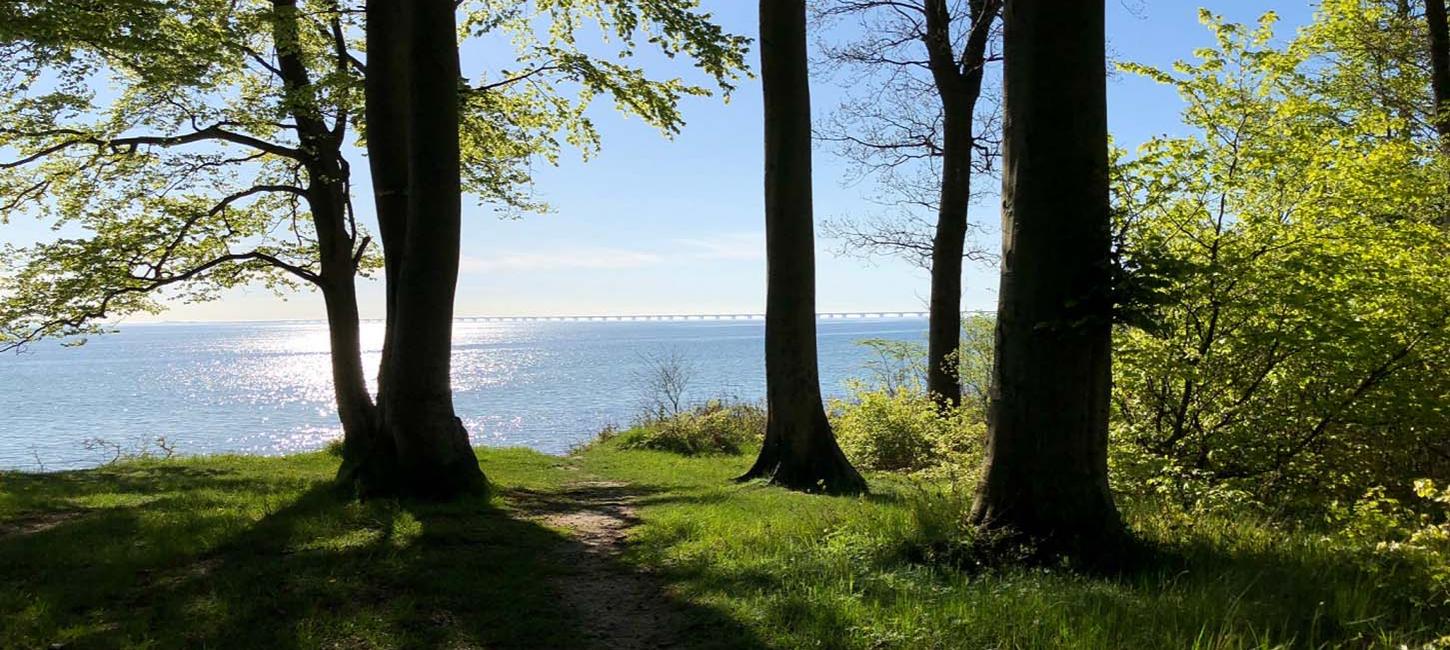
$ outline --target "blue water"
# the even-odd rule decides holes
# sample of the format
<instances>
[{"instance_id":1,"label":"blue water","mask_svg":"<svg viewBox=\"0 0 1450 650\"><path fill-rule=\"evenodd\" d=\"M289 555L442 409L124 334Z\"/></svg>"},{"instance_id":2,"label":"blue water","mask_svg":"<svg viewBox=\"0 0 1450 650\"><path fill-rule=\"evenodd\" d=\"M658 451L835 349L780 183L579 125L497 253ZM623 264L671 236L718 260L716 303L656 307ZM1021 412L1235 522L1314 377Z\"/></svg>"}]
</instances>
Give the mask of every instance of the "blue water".
<instances>
[{"instance_id":1,"label":"blue water","mask_svg":"<svg viewBox=\"0 0 1450 650\"><path fill-rule=\"evenodd\" d=\"M103 448L87 449L86 440L102 439L133 452L162 436L181 454L232 452L273 455L319 448L340 435L332 398L325 325L310 323L227 323L132 325L79 346L35 345L23 354L0 356L0 469L55 470L96 466L114 453ZM763 398L763 324L759 321L680 321L672 322L568 322L458 323L455 328L454 377L455 405L476 445L523 446L558 454L591 438L604 426L628 424L642 404L640 374L650 366L649 356L676 353L689 360L695 374L686 398L701 400L723 396L753 401ZM925 341L925 319L822 320L818 332L823 391L830 397L842 394L846 378L859 375L869 353L857 343L862 339L883 338ZM382 333L381 324L364 324L364 367L377 368Z\"/></svg>"}]
</instances>

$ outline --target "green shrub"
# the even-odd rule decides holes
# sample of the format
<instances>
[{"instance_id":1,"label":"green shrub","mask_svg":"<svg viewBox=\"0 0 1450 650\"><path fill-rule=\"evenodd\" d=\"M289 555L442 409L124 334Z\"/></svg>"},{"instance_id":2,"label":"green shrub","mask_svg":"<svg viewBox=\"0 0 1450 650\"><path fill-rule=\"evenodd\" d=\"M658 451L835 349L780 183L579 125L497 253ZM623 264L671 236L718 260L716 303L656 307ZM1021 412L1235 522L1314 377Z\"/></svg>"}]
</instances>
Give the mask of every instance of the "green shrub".
<instances>
[{"instance_id":1,"label":"green shrub","mask_svg":"<svg viewBox=\"0 0 1450 650\"><path fill-rule=\"evenodd\" d=\"M619 437L621 447L627 449L646 449L671 452L686 455L713 454L740 454L747 448L759 444L763 438L766 424L765 409L749 404L712 401L705 405L668 416L647 418L626 431L617 434L611 430L601 434L601 438Z\"/></svg>"},{"instance_id":2,"label":"green shrub","mask_svg":"<svg viewBox=\"0 0 1450 650\"><path fill-rule=\"evenodd\" d=\"M1450 427L1450 278L1444 271L1450 236L1432 221L1445 215L1446 160L1436 139L1410 140L1380 135L1399 116L1380 107L1366 111L1358 91L1341 97L1309 82L1320 70L1319 44L1304 31L1294 45L1278 46L1267 21L1256 29L1207 20L1219 43L1170 71L1129 65L1129 69L1175 87L1189 103L1183 118L1191 134L1153 139L1117 168L1115 185L1120 242L1119 317L1129 325L1116 330L1113 353L1114 487L1145 496L1168 496L1201 508L1253 501L1266 511L1317 519L1333 501L1351 501L1374 485L1407 485L1417 477L1450 475L1443 435Z\"/></svg>"},{"instance_id":3,"label":"green shrub","mask_svg":"<svg viewBox=\"0 0 1450 650\"><path fill-rule=\"evenodd\" d=\"M831 404L832 423L838 440L844 452L858 468L889 471L920 471L958 462L979 452L986 429L977 410L967 407L958 408L946 415L939 414L936 404L922 392L911 390L888 391L866 389L863 384L853 384L851 397L846 400L834 400Z\"/></svg>"},{"instance_id":4,"label":"green shrub","mask_svg":"<svg viewBox=\"0 0 1450 650\"><path fill-rule=\"evenodd\" d=\"M1450 606L1450 486L1438 485L1430 479L1420 479L1413 482L1411 493L1404 499L1393 497L1382 487L1374 487L1351 505L1333 504L1328 521L1339 530L1331 539L1351 549L1373 549L1366 557L1368 568L1384 573L1407 570L1424 577L1432 584L1433 599L1417 603L1428 608ZM1442 641L1450 642L1449 636Z\"/></svg>"}]
</instances>

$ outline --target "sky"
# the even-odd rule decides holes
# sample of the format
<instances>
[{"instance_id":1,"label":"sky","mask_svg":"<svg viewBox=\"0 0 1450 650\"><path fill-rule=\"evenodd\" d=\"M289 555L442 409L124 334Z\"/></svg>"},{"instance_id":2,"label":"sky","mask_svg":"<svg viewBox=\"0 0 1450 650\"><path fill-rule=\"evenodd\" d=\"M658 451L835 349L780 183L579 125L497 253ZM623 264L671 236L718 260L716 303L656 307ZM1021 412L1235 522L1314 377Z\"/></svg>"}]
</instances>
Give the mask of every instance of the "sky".
<instances>
[{"instance_id":1,"label":"sky","mask_svg":"<svg viewBox=\"0 0 1450 650\"><path fill-rule=\"evenodd\" d=\"M759 80L741 80L728 104L719 98L687 98L681 107L688 124L673 140L635 119L618 115L608 101L598 101L591 113L603 137L603 150L587 162L567 154L556 168L540 162L535 171L535 194L554 208L547 214L500 220L492 210L465 199L461 270L455 310L458 315L595 315L713 313L758 313L763 311L765 285L761 109ZM1165 67L1212 40L1197 18L1200 5L1237 22L1251 22L1268 9L1279 13L1282 35L1308 22L1313 12L1308 0L1107 0L1110 57ZM900 260L836 256L836 241L817 238L817 306L819 311L924 311L930 284L926 272ZM1170 88L1119 73L1108 80L1110 129L1117 144L1132 147L1155 135L1182 132L1177 117L1182 104ZM321 296L305 292L280 298L261 288L242 288L203 304L172 304L164 314L139 320L238 320L323 318ZM813 152L816 221L870 210L871 183L848 184L849 166L824 145ZM754 37L757 30L755 0L703 0L702 4L727 31ZM997 269L968 263L964 278L963 309L994 309ZM999 208L996 196L987 196L971 208L971 221L986 226L979 243L995 251ZM821 77L812 82L813 111L820 117L829 113L843 97L836 81ZM383 306L381 281L361 280L360 299L363 318L381 318ZM465 48L462 62L466 74L489 64L490 53ZM0 244L34 236L14 223L0 227ZM362 210L370 194L365 179L357 179L357 204ZM689 74L688 66L667 63L656 75ZM354 174L366 174L366 165L354 164Z\"/></svg>"}]
</instances>

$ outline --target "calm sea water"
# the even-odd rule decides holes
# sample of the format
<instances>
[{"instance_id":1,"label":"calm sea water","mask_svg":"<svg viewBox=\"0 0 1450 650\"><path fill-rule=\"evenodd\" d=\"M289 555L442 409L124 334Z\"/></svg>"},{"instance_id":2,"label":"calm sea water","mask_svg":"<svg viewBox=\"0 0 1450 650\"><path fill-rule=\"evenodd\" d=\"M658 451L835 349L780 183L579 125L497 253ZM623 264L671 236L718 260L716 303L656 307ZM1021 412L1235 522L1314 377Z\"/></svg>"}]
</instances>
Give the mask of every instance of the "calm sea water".
<instances>
[{"instance_id":1,"label":"calm sea water","mask_svg":"<svg viewBox=\"0 0 1450 650\"><path fill-rule=\"evenodd\" d=\"M23 354L0 357L0 469L55 470L95 466L112 455L103 448L87 449L86 440L103 439L132 451L163 436L182 454L233 452L274 455L319 448L340 435L332 399L325 325L309 323L229 323L133 325L75 347L36 345ZM639 322L460 323L455 326L454 371L455 405L476 445L523 446L555 454L587 440L605 426L627 424L641 406L640 374L650 366L649 357L677 352L695 368L688 397L699 400L722 396L755 401L763 397L763 324L759 321ZM925 341L926 321L921 319L821 320L819 346L823 389L828 396L842 394L844 379L860 374L869 353L857 343L870 337ZM376 368L381 341L381 324L364 324L365 367Z\"/></svg>"}]
</instances>

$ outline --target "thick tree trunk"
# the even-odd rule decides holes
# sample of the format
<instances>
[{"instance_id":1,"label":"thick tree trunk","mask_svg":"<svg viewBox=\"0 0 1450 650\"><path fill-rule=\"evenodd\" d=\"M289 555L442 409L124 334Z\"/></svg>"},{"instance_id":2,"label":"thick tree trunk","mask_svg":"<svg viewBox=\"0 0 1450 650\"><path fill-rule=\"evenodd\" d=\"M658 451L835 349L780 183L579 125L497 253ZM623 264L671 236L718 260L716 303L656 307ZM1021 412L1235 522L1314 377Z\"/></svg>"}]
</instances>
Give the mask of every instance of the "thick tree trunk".
<instances>
[{"instance_id":1,"label":"thick tree trunk","mask_svg":"<svg viewBox=\"0 0 1450 650\"><path fill-rule=\"evenodd\" d=\"M1447 20L1445 0L1426 0L1426 19L1428 28L1431 69L1431 81L1436 111L1434 123L1441 138L1443 147L1450 148L1450 25Z\"/></svg>"},{"instance_id":2,"label":"thick tree trunk","mask_svg":"<svg viewBox=\"0 0 1450 650\"><path fill-rule=\"evenodd\" d=\"M754 466L741 479L761 478L791 489L837 493L865 492L866 483L841 452L825 415L819 383L816 336L814 246L811 181L811 136L804 0L760 0L761 68L765 113L765 194L767 254L767 295L765 339L768 421L764 445Z\"/></svg>"},{"instance_id":3,"label":"thick tree trunk","mask_svg":"<svg viewBox=\"0 0 1450 650\"><path fill-rule=\"evenodd\" d=\"M394 473L393 480L364 488L426 498L444 498L485 489L486 482L463 426L453 409L450 373L453 306L458 271L461 219L458 80L460 76L453 2L449 0L369 0L368 5L368 42L374 45L368 77L369 143L375 178L388 284L388 319L379 382L381 433L394 457L371 461Z\"/></svg>"},{"instance_id":4,"label":"thick tree trunk","mask_svg":"<svg viewBox=\"0 0 1450 650\"><path fill-rule=\"evenodd\" d=\"M1106 458L1110 384L1111 306L1109 291L1110 243L1105 75L1104 8L1102 0L1064 3L1045 0L1011 0L1005 8L1005 132L1003 194L1003 255L986 463L971 520L984 529L1010 531L1034 540L1044 552L1112 561L1124 528L1108 486Z\"/></svg>"},{"instance_id":5,"label":"thick tree trunk","mask_svg":"<svg viewBox=\"0 0 1450 650\"><path fill-rule=\"evenodd\" d=\"M394 347L392 341L395 324L398 269L401 265L408 208L408 142L410 57L411 13L402 1L368 1L365 8L368 43L368 73L365 80L365 115L367 127L367 150L380 238L384 255L386 308L383 347L377 378L377 398L373 429L366 435L346 436L338 479L364 497L394 495L402 493L402 484L397 465L397 450L390 433L383 428L383 413L389 386L389 367Z\"/></svg>"},{"instance_id":6,"label":"thick tree trunk","mask_svg":"<svg viewBox=\"0 0 1450 650\"><path fill-rule=\"evenodd\" d=\"M367 1L368 67L365 89L365 114L367 126L367 149L380 237L384 253L386 317L385 332L395 331L396 300L399 270L403 263L409 200L408 124L410 119L411 37L411 13L404 2L393 0ZM393 349L390 335L384 341L379 371L379 403L388 390L386 372Z\"/></svg>"}]
</instances>

